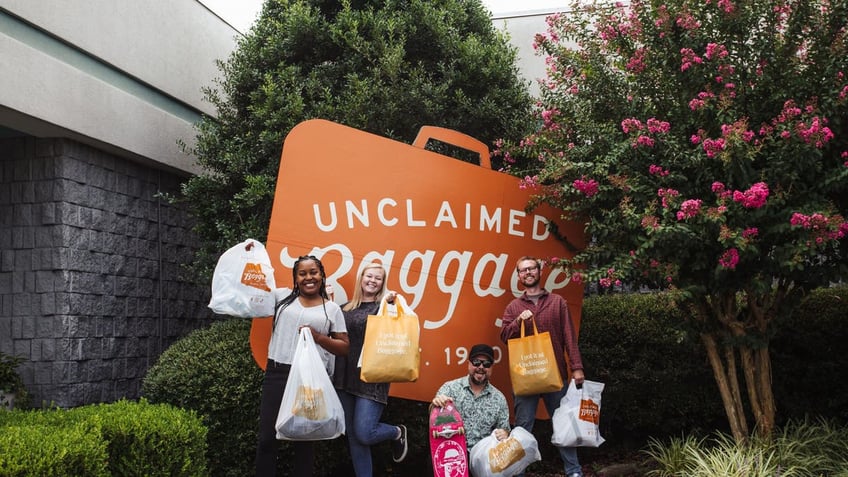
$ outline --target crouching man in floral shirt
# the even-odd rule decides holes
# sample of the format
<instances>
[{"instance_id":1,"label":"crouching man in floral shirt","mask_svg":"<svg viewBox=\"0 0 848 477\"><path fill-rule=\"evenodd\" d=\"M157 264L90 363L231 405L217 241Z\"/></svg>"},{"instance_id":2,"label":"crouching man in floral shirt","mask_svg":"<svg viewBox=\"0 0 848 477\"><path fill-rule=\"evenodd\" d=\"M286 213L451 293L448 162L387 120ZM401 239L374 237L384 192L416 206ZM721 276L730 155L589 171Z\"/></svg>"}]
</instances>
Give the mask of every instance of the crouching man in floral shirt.
<instances>
[{"instance_id":1,"label":"crouching man in floral shirt","mask_svg":"<svg viewBox=\"0 0 848 477\"><path fill-rule=\"evenodd\" d=\"M479 441L495 432L495 436L499 441L509 436L509 410L505 396L489 382L494 362L493 348L485 343L472 346L468 363L468 375L443 383L432 401L432 406L443 407L452 400L462 418L466 433L467 446L469 450Z\"/></svg>"}]
</instances>

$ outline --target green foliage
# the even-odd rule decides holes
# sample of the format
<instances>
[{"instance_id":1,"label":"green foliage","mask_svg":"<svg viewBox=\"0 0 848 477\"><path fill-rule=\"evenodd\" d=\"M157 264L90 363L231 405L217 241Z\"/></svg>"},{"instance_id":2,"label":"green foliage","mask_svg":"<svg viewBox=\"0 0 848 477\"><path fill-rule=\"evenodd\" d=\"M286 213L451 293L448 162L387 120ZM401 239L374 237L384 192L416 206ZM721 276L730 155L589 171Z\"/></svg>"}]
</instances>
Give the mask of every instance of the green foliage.
<instances>
[{"instance_id":1,"label":"green foliage","mask_svg":"<svg viewBox=\"0 0 848 477\"><path fill-rule=\"evenodd\" d=\"M539 158L532 170L518 171L539 193L537 200L553 203L577 220L586 219L591 245L565 264L585 264L590 268L579 273L608 287L618 281L655 287L674 286L699 296L744 290L754 295L767 294L775 282L809 290L845 275L848 258L845 247L848 178L848 128L848 44L845 40L848 1L836 0L823 9L817 0L779 1L774 0L698 2L675 0L668 2L635 1L615 7L574 4L572 12L549 17L550 31L536 37L539 48L549 57L548 88L543 88L542 128L508 153Z\"/></svg>"},{"instance_id":2,"label":"green foliage","mask_svg":"<svg viewBox=\"0 0 848 477\"><path fill-rule=\"evenodd\" d=\"M843 377L848 365L848 355L843 351L848 335L848 284L838 287L817 289L807 296L793 316L784 318L778 327L779 331L772 340L771 349L774 371L773 381L779 414L785 418L802 419L806 416L817 416L822 409L833 410L825 415L848 424L848 383Z\"/></svg>"},{"instance_id":3,"label":"green foliage","mask_svg":"<svg viewBox=\"0 0 848 477\"><path fill-rule=\"evenodd\" d=\"M647 474L653 477L710 477L719 476L770 477L778 475L789 477L809 477L845 475L845 470L848 465L848 428L837 426L826 420L794 421L788 423L774 439L754 439L744 444L738 444L729 436L719 433L710 439L698 439L690 437L672 439L667 443L652 439L645 453L660 466Z\"/></svg>"},{"instance_id":4,"label":"green foliage","mask_svg":"<svg viewBox=\"0 0 848 477\"><path fill-rule=\"evenodd\" d=\"M250 320L233 320L215 322L211 327L194 331L168 348L149 370L142 383L142 394L152 402L168 404L197 412L207 428L208 462L213 476L239 476L252 469L255 451L262 372L253 359L249 345Z\"/></svg>"},{"instance_id":5,"label":"green foliage","mask_svg":"<svg viewBox=\"0 0 848 477\"><path fill-rule=\"evenodd\" d=\"M110 404L98 404L66 410L61 409L0 412L0 475L49 475L53 476L86 475L207 476L205 452L206 430L195 414L165 405L153 405L143 400L139 402L120 401Z\"/></svg>"},{"instance_id":6,"label":"green foliage","mask_svg":"<svg viewBox=\"0 0 848 477\"><path fill-rule=\"evenodd\" d=\"M646 441L648 436L663 437L686 433L705 434L720 426L723 412L704 351L691 337L684 318L676 306L671 293L652 293L588 297L584 302L580 330L581 353L589 379L605 382L600 433L615 446L629 441L637 446Z\"/></svg>"},{"instance_id":7,"label":"green foliage","mask_svg":"<svg viewBox=\"0 0 848 477\"><path fill-rule=\"evenodd\" d=\"M108 466L112 475L174 476L208 476L206 465L206 429L194 413L163 404L154 405L144 400L133 402L123 400L113 403L80 407L69 411L74 419L98 423L108 444L109 461Z\"/></svg>"},{"instance_id":8,"label":"green foliage","mask_svg":"<svg viewBox=\"0 0 848 477\"><path fill-rule=\"evenodd\" d=\"M34 425L5 425L0 428L0 475L11 477L27 477L32 476L61 477L73 475L99 477L107 477L111 475L107 467L108 461L107 443L103 438L99 428L90 426L84 423L75 423L62 426Z\"/></svg>"},{"instance_id":9,"label":"green foliage","mask_svg":"<svg viewBox=\"0 0 848 477\"><path fill-rule=\"evenodd\" d=\"M489 144L500 137L517 138L529 131L531 99L514 63L516 53L502 33L498 32L479 0L345 0L267 0L257 24L239 43L237 50L220 67L222 76L216 89L205 90L207 100L217 108L217 118L205 118L198 126L197 144L192 152L206 172L188 180L183 187L184 198L198 221L196 229L203 242L196 268L207 275L221 251L247 237L266 237L283 140L293 127L306 119L321 118L401 141L412 142L422 125L434 125L459 130ZM320 171L315 171L316 188L320 189Z\"/></svg>"},{"instance_id":10,"label":"green foliage","mask_svg":"<svg viewBox=\"0 0 848 477\"><path fill-rule=\"evenodd\" d=\"M14 407L23 408L27 407L29 400L29 396L22 379L20 375L17 371L17 367L25 360L21 357L9 355L0 352L0 391L9 393L14 395ZM4 407L6 403L0 403L0 408Z\"/></svg>"}]
</instances>

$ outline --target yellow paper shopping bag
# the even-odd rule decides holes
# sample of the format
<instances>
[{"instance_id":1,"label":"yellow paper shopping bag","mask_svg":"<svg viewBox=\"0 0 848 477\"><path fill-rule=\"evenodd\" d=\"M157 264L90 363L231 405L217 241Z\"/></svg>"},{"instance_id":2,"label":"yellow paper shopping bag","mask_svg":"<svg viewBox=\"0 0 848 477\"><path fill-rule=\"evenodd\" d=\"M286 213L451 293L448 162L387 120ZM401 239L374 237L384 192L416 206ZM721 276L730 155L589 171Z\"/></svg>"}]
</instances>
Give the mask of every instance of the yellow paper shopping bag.
<instances>
[{"instance_id":1,"label":"yellow paper shopping bag","mask_svg":"<svg viewBox=\"0 0 848 477\"><path fill-rule=\"evenodd\" d=\"M521 337L508 340L509 364L511 381L514 394L519 396L540 394L559 390L564 386L557 364L549 332L539 333L534 320L531 318L523 321L521 327ZM530 320L533 327L534 334L525 336L525 328Z\"/></svg>"},{"instance_id":2,"label":"yellow paper shopping bag","mask_svg":"<svg viewBox=\"0 0 848 477\"><path fill-rule=\"evenodd\" d=\"M418 379L420 358L419 343L420 330L418 317L410 311L403 297L397 294L395 301L397 313L393 315L389 311L389 306L383 301L377 314L368 316L361 358L361 371L360 376L363 381L370 383L403 382L413 382Z\"/></svg>"}]
</instances>

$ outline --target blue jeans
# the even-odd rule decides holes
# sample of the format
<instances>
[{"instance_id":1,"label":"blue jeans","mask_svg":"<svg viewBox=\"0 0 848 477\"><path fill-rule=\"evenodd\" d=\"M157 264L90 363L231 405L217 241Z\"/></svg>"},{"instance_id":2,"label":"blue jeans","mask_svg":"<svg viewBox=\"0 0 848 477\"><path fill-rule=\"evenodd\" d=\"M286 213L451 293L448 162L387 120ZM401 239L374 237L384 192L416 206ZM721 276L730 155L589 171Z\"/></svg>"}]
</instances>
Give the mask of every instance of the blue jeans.
<instances>
[{"instance_id":1,"label":"blue jeans","mask_svg":"<svg viewBox=\"0 0 848 477\"><path fill-rule=\"evenodd\" d=\"M515 425L519 426L532 433L539 399L541 397L550 416L552 416L554 412L560 405L561 400L568 388L564 386L561 390L540 395L520 396L514 396L515 420ZM570 475L576 473L582 476L582 471L578 459L576 448L572 447L558 447L559 454L564 464L565 475Z\"/></svg>"},{"instance_id":2,"label":"blue jeans","mask_svg":"<svg viewBox=\"0 0 848 477\"><path fill-rule=\"evenodd\" d=\"M399 432L398 427L380 422L381 415L385 407L382 403L353 395L347 392L339 390L338 394L344 410L346 433L355 474L358 477L372 477L372 458L370 446L382 442L396 439Z\"/></svg>"}]
</instances>

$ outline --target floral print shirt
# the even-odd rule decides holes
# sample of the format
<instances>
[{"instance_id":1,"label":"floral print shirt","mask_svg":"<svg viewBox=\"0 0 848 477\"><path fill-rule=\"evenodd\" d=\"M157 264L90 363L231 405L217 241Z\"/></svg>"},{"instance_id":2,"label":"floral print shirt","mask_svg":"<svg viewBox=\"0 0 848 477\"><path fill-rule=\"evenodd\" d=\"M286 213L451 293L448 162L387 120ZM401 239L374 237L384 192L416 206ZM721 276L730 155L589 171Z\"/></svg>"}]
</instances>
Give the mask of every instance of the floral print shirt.
<instances>
[{"instance_id":1,"label":"floral print shirt","mask_svg":"<svg viewBox=\"0 0 848 477\"><path fill-rule=\"evenodd\" d=\"M464 376L443 384L437 393L451 397L462 418L466 433L467 448L471 449L476 443L488 436L496 429L504 429L509 431L509 411L505 396L489 382L476 397L471 389L468 376Z\"/></svg>"}]
</instances>

